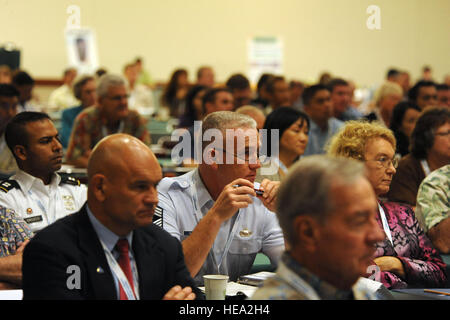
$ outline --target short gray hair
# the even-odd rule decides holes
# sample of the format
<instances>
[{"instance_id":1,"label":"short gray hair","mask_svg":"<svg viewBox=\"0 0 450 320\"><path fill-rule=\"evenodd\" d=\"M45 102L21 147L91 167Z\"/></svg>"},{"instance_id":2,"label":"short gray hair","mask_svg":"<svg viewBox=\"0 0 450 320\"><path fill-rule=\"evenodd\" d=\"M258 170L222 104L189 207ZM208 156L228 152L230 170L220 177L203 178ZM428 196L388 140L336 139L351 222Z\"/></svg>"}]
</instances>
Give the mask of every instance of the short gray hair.
<instances>
[{"instance_id":1,"label":"short gray hair","mask_svg":"<svg viewBox=\"0 0 450 320\"><path fill-rule=\"evenodd\" d=\"M109 87L114 86L122 86L120 85L126 86L126 82L124 78L122 76L111 74L105 74L100 77L98 81L97 92L97 96L100 98L106 97Z\"/></svg>"},{"instance_id":2,"label":"short gray hair","mask_svg":"<svg viewBox=\"0 0 450 320\"><path fill-rule=\"evenodd\" d=\"M316 155L303 158L299 161L290 169L288 174L281 184L277 196L276 211L280 225L282 229L287 243L295 244L295 238L294 221L297 216L303 215L307 215L315 217L319 223L325 223L329 213L335 210L333 194L331 192L331 187L337 185L349 185L353 183L361 177L364 177L364 165L359 161L353 159L343 158L337 158L324 155Z\"/></svg>"},{"instance_id":3,"label":"short gray hair","mask_svg":"<svg viewBox=\"0 0 450 320\"><path fill-rule=\"evenodd\" d=\"M205 117L202 124L202 136L204 136L206 131L210 129L216 129L221 131L224 137L226 137L226 129L256 129L256 121L248 115L238 113L230 111L218 111L212 113ZM203 143L202 150L210 143L207 141Z\"/></svg>"}]
</instances>

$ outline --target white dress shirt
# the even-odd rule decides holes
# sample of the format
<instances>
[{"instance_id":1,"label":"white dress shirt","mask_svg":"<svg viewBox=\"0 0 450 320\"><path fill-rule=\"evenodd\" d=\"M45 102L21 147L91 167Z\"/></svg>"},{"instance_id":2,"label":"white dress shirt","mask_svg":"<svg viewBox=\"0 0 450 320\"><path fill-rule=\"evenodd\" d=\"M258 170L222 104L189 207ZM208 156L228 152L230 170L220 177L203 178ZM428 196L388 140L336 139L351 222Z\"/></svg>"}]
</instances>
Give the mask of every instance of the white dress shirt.
<instances>
[{"instance_id":1,"label":"white dress shirt","mask_svg":"<svg viewBox=\"0 0 450 320\"><path fill-rule=\"evenodd\" d=\"M87 198L87 188L84 184L76 185L68 183L61 183L61 177L55 172L50 184L44 185L43 181L19 169L18 172L0 185L0 205L15 211L16 215L22 217L25 221L35 233L40 230L59 219L73 213L77 212L83 205ZM8 184L14 186L8 188Z\"/></svg>"}]
</instances>

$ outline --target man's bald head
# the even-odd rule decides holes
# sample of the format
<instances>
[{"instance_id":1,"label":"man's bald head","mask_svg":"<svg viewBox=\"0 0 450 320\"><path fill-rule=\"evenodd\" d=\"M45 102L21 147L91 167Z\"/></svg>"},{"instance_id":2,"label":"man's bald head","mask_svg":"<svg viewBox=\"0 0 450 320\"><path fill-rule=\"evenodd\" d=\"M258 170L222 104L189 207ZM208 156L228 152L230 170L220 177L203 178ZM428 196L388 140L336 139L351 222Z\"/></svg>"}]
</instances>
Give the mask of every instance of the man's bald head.
<instances>
[{"instance_id":1,"label":"man's bald head","mask_svg":"<svg viewBox=\"0 0 450 320\"><path fill-rule=\"evenodd\" d=\"M152 151L140 140L130 135L124 134L113 134L102 139L94 148L89 158L87 172L88 170L88 180L90 181L95 174L101 173L107 176L113 176L121 172L116 170L122 170L127 167L134 158L139 157L147 157L154 160L147 165L153 165L157 164L157 160Z\"/></svg>"},{"instance_id":2,"label":"man's bald head","mask_svg":"<svg viewBox=\"0 0 450 320\"><path fill-rule=\"evenodd\" d=\"M124 134L115 134L106 137L97 144L91 153L88 163L88 207L101 223L119 236L124 236L134 229L150 224L158 201L157 191L156 187L162 178L162 171L154 154L145 144L135 137Z\"/></svg>"}]
</instances>

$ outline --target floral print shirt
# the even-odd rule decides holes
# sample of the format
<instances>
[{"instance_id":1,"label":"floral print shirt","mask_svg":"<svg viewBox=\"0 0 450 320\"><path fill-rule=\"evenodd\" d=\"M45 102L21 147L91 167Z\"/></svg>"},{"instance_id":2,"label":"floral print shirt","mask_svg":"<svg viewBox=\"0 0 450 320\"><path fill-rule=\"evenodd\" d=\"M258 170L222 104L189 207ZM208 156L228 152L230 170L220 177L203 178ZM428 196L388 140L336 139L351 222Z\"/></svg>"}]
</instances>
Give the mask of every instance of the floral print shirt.
<instances>
[{"instance_id":1,"label":"floral print shirt","mask_svg":"<svg viewBox=\"0 0 450 320\"><path fill-rule=\"evenodd\" d=\"M411 288L440 287L445 286L447 277L445 271L446 265L424 232L415 216L414 212L410 206L392 202L380 203L385 213L392 237L393 245L387 238L376 245L376 252L375 257L388 256L393 256L398 258L402 263L405 273L405 278L402 278L392 272L378 271L373 275L376 280L382 282L388 289ZM382 221L378 215L377 220L382 229Z\"/></svg>"},{"instance_id":2,"label":"floral print shirt","mask_svg":"<svg viewBox=\"0 0 450 320\"><path fill-rule=\"evenodd\" d=\"M16 216L13 210L4 208L0 206L0 257L4 257L10 255L15 254L17 249L24 241L32 238L33 234L31 230L27 224L20 218Z\"/></svg>"}]
</instances>

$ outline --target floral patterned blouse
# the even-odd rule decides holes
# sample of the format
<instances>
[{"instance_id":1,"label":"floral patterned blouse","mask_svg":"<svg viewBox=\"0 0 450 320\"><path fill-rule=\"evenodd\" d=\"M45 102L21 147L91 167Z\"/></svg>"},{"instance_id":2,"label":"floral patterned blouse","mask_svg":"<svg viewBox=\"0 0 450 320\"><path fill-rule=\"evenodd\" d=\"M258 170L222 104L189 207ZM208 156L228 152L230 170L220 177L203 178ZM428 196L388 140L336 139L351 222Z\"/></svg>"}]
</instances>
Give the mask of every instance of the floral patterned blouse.
<instances>
[{"instance_id":1,"label":"floral patterned blouse","mask_svg":"<svg viewBox=\"0 0 450 320\"><path fill-rule=\"evenodd\" d=\"M13 210L7 209L1 206L0 207L0 257L9 256L7 255L15 254L20 245L26 240L31 239L33 235L33 233L29 227L21 218L16 216Z\"/></svg>"},{"instance_id":2,"label":"floral patterned blouse","mask_svg":"<svg viewBox=\"0 0 450 320\"><path fill-rule=\"evenodd\" d=\"M393 202L380 202L385 214L391 232L393 244L387 238L382 242L376 244L376 252L375 257L388 256L393 256L398 258L402 263L405 273L405 278L402 278L395 274L390 272L376 272L375 279L381 282L389 289L410 288L441 287L445 286L447 277L445 271L446 265L424 232L415 216L414 212L410 206ZM378 215L377 220L382 229L382 221Z\"/></svg>"}]
</instances>

